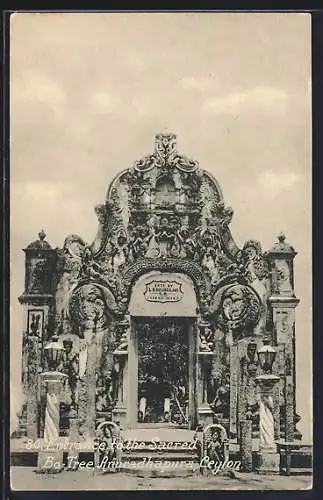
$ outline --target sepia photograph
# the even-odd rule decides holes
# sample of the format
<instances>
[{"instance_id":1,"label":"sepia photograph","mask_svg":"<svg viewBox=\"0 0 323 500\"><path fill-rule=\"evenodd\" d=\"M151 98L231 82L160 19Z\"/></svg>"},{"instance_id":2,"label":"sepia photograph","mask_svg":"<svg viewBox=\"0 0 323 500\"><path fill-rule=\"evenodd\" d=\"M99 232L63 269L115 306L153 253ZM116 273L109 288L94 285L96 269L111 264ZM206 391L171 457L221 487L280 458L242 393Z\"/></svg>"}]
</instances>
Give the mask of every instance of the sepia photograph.
<instances>
[{"instance_id":1,"label":"sepia photograph","mask_svg":"<svg viewBox=\"0 0 323 500\"><path fill-rule=\"evenodd\" d=\"M312 151L311 15L306 13L258 12L18 12L10 15L10 477L12 491L227 490L310 490L313 476L312 349Z\"/></svg>"}]
</instances>

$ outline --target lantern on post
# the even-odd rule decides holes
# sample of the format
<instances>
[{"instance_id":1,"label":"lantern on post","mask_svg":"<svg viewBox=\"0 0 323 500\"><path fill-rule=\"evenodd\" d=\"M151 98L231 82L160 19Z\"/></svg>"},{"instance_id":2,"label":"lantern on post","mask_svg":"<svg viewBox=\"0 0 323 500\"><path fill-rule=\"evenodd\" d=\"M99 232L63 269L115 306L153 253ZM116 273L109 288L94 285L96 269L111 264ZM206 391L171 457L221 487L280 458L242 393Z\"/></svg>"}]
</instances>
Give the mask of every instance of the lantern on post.
<instances>
[{"instance_id":1,"label":"lantern on post","mask_svg":"<svg viewBox=\"0 0 323 500\"><path fill-rule=\"evenodd\" d=\"M265 374L271 374L272 372L273 363L274 363L276 356L276 350L272 345L271 347L269 338L264 338L264 343L262 347L257 350L258 358L260 366Z\"/></svg>"},{"instance_id":2,"label":"lantern on post","mask_svg":"<svg viewBox=\"0 0 323 500\"><path fill-rule=\"evenodd\" d=\"M265 337L263 346L259 348L257 353L260 366L262 369L263 373L254 379L258 385L260 393L259 420L259 442L258 463L257 468L259 472L266 473L278 473L279 469L279 455L277 452L277 446L275 440L275 426L279 420L279 405L276 409L277 402L274 402L274 387L279 383L280 378L272 373L273 365L276 355L276 349L270 345L269 339Z\"/></svg>"},{"instance_id":3,"label":"lantern on post","mask_svg":"<svg viewBox=\"0 0 323 500\"><path fill-rule=\"evenodd\" d=\"M46 359L48 369L40 374L42 383L46 388L46 402L44 428L44 439L45 443L59 441L60 430L59 426L60 422L60 398L63 381L67 379L67 375L60 371L63 354L65 350L57 335L54 335L44 347L44 355ZM64 469L63 460L63 451L51 451L40 451L38 455L38 472L56 473Z\"/></svg>"},{"instance_id":4,"label":"lantern on post","mask_svg":"<svg viewBox=\"0 0 323 500\"><path fill-rule=\"evenodd\" d=\"M49 342L45 345L44 350L45 357L48 367L48 371L52 372L56 371L59 372L60 367L65 349L61 342L59 342L57 335L53 335Z\"/></svg>"}]
</instances>

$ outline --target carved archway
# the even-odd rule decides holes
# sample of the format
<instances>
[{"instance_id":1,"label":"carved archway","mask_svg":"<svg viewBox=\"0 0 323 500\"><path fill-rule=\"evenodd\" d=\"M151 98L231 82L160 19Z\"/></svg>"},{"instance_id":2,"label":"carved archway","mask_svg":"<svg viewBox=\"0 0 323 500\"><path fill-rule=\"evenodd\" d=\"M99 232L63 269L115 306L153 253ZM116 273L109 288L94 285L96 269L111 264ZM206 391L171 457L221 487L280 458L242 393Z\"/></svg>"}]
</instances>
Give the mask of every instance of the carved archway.
<instances>
[{"instance_id":1,"label":"carved archway","mask_svg":"<svg viewBox=\"0 0 323 500\"><path fill-rule=\"evenodd\" d=\"M210 298L210 285L205 275L199 266L193 262L186 260L180 260L168 258L164 259L146 259L138 261L124 269L122 276L123 289L125 301L125 305L128 306L130 300L132 288L135 282L143 275L152 271L156 271L174 273L181 273L188 276L192 281L201 313L206 312L208 307Z\"/></svg>"}]
</instances>

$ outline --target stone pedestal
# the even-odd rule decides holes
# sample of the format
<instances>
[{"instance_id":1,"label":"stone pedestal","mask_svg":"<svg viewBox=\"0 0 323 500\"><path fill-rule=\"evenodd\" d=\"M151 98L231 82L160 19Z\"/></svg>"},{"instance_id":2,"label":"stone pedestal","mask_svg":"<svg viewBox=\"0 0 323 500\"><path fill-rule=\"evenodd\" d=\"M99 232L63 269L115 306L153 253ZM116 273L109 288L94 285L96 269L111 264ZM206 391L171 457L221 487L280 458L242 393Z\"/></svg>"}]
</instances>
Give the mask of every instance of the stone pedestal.
<instances>
[{"instance_id":1,"label":"stone pedestal","mask_svg":"<svg viewBox=\"0 0 323 500\"><path fill-rule=\"evenodd\" d=\"M266 451L262 450L262 451L257 453L257 464L256 469L258 473L263 474L279 474L280 466L280 455L274 451Z\"/></svg>"},{"instance_id":2,"label":"stone pedestal","mask_svg":"<svg viewBox=\"0 0 323 500\"><path fill-rule=\"evenodd\" d=\"M47 385L47 400L45 416L44 437L44 451L41 451L38 455L37 472L50 473L56 473L62 471L64 467L63 460L63 451L57 451L59 448L59 419L60 397L62 381L67 378L67 375L57 371L45 372L41 374L42 382Z\"/></svg>"},{"instance_id":3,"label":"stone pedestal","mask_svg":"<svg viewBox=\"0 0 323 500\"><path fill-rule=\"evenodd\" d=\"M198 415L198 419L199 423L204 423L205 426L212 424L213 424L213 412L208 403L201 403L203 404L199 406L197 411Z\"/></svg>"},{"instance_id":4,"label":"stone pedestal","mask_svg":"<svg viewBox=\"0 0 323 500\"><path fill-rule=\"evenodd\" d=\"M63 457L63 451L53 451L48 450L44 451L40 451L38 454L37 466L36 473L44 473L53 474L61 472L64 468Z\"/></svg>"},{"instance_id":5,"label":"stone pedestal","mask_svg":"<svg viewBox=\"0 0 323 500\"><path fill-rule=\"evenodd\" d=\"M274 388L280 379L279 377L271 374L266 374L256 377L256 382L259 386L260 390L260 427L259 448L257 464L257 472L264 474L272 474L279 473L279 467L280 457L278 452L277 454L277 445L275 441L275 431L274 416L279 419L279 408L278 410L273 407L273 396Z\"/></svg>"},{"instance_id":6,"label":"stone pedestal","mask_svg":"<svg viewBox=\"0 0 323 500\"><path fill-rule=\"evenodd\" d=\"M116 423L122 428L124 429L126 426L127 409L125 408L117 408L117 407L113 409L112 414L112 421Z\"/></svg>"}]
</instances>

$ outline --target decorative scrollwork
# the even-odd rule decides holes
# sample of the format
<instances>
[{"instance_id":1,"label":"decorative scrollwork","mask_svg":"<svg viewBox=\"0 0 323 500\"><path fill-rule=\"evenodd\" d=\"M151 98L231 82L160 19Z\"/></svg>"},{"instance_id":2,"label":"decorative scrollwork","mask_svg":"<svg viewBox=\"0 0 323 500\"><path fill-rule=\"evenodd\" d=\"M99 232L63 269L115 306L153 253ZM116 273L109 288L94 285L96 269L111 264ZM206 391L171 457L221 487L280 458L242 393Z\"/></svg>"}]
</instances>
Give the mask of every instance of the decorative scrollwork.
<instances>
[{"instance_id":1,"label":"decorative scrollwork","mask_svg":"<svg viewBox=\"0 0 323 500\"><path fill-rule=\"evenodd\" d=\"M222 229L227 228L231 221L234 213L233 209L230 207L225 207L224 203L221 199L221 201L214 200L211 204L210 210L211 216L209 223L210 224L221 227Z\"/></svg>"},{"instance_id":2,"label":"decorative scrollwork","mask_svg":"<svg viewBox=\"0 0 323 500\"><path fill-rule=\"evenodd\" d=\"M145 156L140 160L135 162L134 169L141 172L146 172L150 170L154 167L175 167L184 172L194 172L198 167L198 162L181 155L177 154L176 143L176 135L172 134L156 134L155 151L152 155Z\"/></svg>"}]
</instances>

